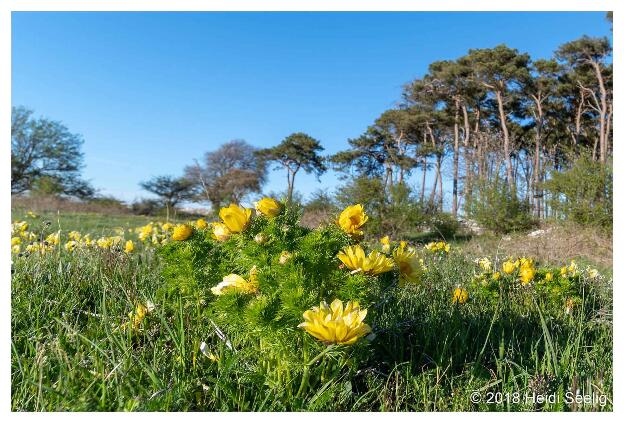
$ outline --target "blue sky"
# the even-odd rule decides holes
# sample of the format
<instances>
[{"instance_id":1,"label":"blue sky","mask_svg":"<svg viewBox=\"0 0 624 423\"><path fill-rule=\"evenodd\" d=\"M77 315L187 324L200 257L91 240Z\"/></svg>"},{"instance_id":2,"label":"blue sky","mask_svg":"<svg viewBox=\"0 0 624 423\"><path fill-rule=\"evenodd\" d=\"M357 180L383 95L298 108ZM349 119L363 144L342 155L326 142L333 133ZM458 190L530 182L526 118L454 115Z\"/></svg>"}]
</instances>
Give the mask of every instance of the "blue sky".
<instances>
[{"instance_id":1,"label":"blue sky","mask_svg":"<svg viewBox=\"0 0 624 423\"><path fill-rule=\"evenodd\" d=\"M72 131L84 135L85 177L103 192L127 201L148 196L137 184L155 174L180 175L184 167L230 139L243 139L260 148L275 145L292 132L303 131L320 140L329 154L346 148L348 138L358 137L379 114L399 101L402 84L423 75L431 61L460 57L470 48L482 48L504 43L539 58L549 57L560 44L586 34L592 36L611 36L604 12L544 13L425 13L112 13L12 12L12 103L34 109L36 114L64 122ZM332 190L339 182L336 174L330 172L317 181L313 176L298 174L295 188L306 195L320 188ZM285 173L273 170L264 192L284 190L286 183Z\"/></svg>"}]
</instances>

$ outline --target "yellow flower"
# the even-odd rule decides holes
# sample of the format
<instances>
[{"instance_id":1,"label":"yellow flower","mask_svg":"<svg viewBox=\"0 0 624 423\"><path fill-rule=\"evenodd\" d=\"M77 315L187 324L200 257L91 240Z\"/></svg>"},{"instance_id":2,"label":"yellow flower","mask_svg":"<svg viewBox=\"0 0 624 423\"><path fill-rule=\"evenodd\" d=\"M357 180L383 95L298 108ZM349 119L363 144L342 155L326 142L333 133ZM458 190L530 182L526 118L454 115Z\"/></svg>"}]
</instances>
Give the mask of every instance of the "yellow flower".
<instances>
[{"instance_id":1,"label":"yellow flower","mask_svg":"<svg viewBox=\"0 0 624 423\"><path fill-rule=\"evenodd\" d=\"M599 277L600 275L599 271L595 268L588 268L587 270L587 274L590 279L595 279Z\"/></svg>"},{"instance_id":2,"label":"yellow flower","mask_svg":"<svg viewBox=\"0 0 624 423\"><path fill-rule=\"evenodd\" d=\"M21 244L22 242L21 238L19 237L15 237L11 238L11 246L15 246Z\"/></svg>"},{"instance_id":3,"label":"yellow flower","mask_svg":"<svg viewBox=\"0 0 624 423\"><path fill-rule=\"evenodd\" d=\"M71 252L78 246L78 242L74 240L69 240L65 245L65 249L70 252Z\"/></svg>"},{"instance_id":4,"label":"yellow flower","mask_svg":"<svg viewBox=\"0 0 624 423\"><path fill-rule=\"evenodd\" d=\"M516 267L514 263L509 260L507 261L505 261L502 266L502 271L507 274L509 274L513 273L516 269Z\"/></svg>"},{"instance_id":5,"label":"yellow flower","mask_svg":"<svg viewBox=\"0 0 624 423\"><path fill-rule=\"evenodd\" d=\"M191 226L184 224L178 224L180 225L176 225L173 231L172 239L175 241L183 241L189 238L192 234L193 230Z\"/></svg>"},{"instance_id":6,"label":"yellow flower","mask_svg":"<svg viewBox=\"0 0 624 423\"><path fill-rule=\"evenodd\" d=\"M450 251L450 245L442 241L437 241L439 242L431 242L425 245L426 249L432 252L441 252L443 251L447 253Z\"/></svg>"},{"instance_id":7,"label":"yellow flower","mask_svg":"<svg viewBox=\"0 0 624 423\"><path fill-rule=\"evenodd\" d=\"M366 324L363 321L367 313L366 309L360 310L358 302L348 302L344 308L342 300L336 299L329 306L325 301L321 302L319 307L315 307L303 313L304 322L298 325L311 335L327 344L333 344L350 345L356 342L359 338L364 336L371 332L371 328Z\"/></svg>"},{"instance_id":8,"label":"yellow flower","mask_svg":"<svg viewBox=\"0 0 624 423\"><path fill-rule=\"evenodd\" d=\"M145 241L151 235L153 231L153 227L151 223L142 227L138 228L140 231L139 236L138 236L141 241Z\"/></svg>"},{"instance_id":9,"label":"yellow flower","mask_svg":"<svg viewBox=\"0 0 624 423\"><path fill-rule=\"evenodd\" d=\"M578 267L573 259L568 267L568 271L571 275L572 276L576 276L576 275L578 272Z\"/></svg>"},{"instance_id":10,"label":"yellow flower","mask_svg":"<svg viewBox=\"0 0 624 423\"><path fill-rule=\"evenodd\" d=\"M239 233L243 231L248 225L250 221L251 215L251 209L247 209L234 204L233 204L220 210L219 215L229 230L233 233Z\"/></svg>"},{"instance_id":11,"label":"yellow flower","mask_svg":"<svg viewBox=\"0 0 624 423\"><path fill-rule=\"evenodd\" d=\"M343 262L346 266L354 272L362 272L367 274L376 275L392 270L395 262L378 251L373 251L366 257L365 252L360 245L345 247L337 256L339 260Z\"/></svg>"},{"instance_id":12,"label":"yellow flower","mask_svg":"<svg viewBox=\"0 0 624 423\"><path fill-rule=\"evenodd\" d=\"M126 240L124 251L129 254L133 252L135 248L134 244L132 240L128 240L127 242Z\"/></svg>"},{"instance_id":13,"label":"yellow flower","mask_svg":"<svg viewBox=\"0 0 624 423\"><path fill-rule=\"evenodd\" d=\"M231 233L227 226L223 223L219 222L213 222L212 225L213 232L212 237L217 240L220 241L224 241L228 239L231 235Z\"/></svg>"},{"instance_id":14,"label":"yellow flower","mask_svg":"<svg viewBox=\"0 0 624 423\"><path fill-rule=\"evenodd\" d=\"M138 303L134 311L129 313L130 321L134 330L138 329L145 318L148 314L152 312L155 307L151 301L147 301L145 305ZM125 323L119 328L124 329L128 327L128 323Z\"/></svg>"},{"instance_id":15,"label":"yellow flower","mask_svg":"<svg viewBox=\"0 0 624 423\"><path fill-rule=\"evenodd\" d=\"M162 230L166 232L171 231L169 230L174 229L174 225L170 223L166 222L168 223L162 224Z\"/></svg>"},{"instance_id":16,"label":"yellow flower","mask_svg":"<svg viewBox=\"0 0 624 423\"><path fill-rule=\"evenodd\" d=\"M204 218L200 218L195 222L195 226L199 229L201 230L205 229L208 225Z\"/></svg>"},{"instance_id":17,"label":"yellow flower","mask_svg":"<svg viewBox=\"0 0 624 423\"><path fill-rule=\"evenodd\" d=\"M28 216L32 218L37 218L38 216L33 212L32 211L28 211L27 213L27 217Z\"/></svg>"},{"instance_id":18,"label":"yellow flower","mask_svg":"<svg viewBox=\"0 0 624 423\"><path fill-rule=\"evenodd\" d=\"M279 259L279 264L283 265L287 263L292 257L292 255L290 252L286 251L282 251L282 252Z\"/></svg>"},{"instance_id":19,"label":"yellow flower","mask_svg":"<svg viewBox=\"0 0 624 423\"><path fill-rule=\"evenodd\" d=\"M568 268L565 266L563 266L560 270L560 276L562 277L566 277L568 272Z\"/></svg>"},{"instance_id":20,"label":"yellow flower","mask_svg":"<svg viewBox=\"0 0 624 423\"><path fill-rule=\"evenodd\" d=\"M553 280L553 276L552 272L547 272L545 275L545 279L548 283L549 282Z\"/></svg>"},{"instance_id":21,"label":"yellow flower","mask_svg":"<svg viewBox=\"0 0 624 423\"><path fill-rule=\"evenodd\" d=\"M250 271L250 275L249 282L242 277L236 274L229 274L223 278L222 282L211 288L211 291L214 295L219 296L230 291L236 291L249 294L255 293L258 291L257 270L255 265Z\"/></svg>"},{"instance_id":22,"label":"yellow flower","mask_svg":"<svg viewBox=\"0 0 624 423\"><path fill-rule=\"evenodd\" d=\"M46 237L46 240L49 244L54 245L58 245L60 241L60 231L58 231L56 232L51 234Z\"/></svg>"},{"instance_id":23,"label":"yellow flower","mask_svg":"<svg viewBox=\"0 0 624 423\"><path fill-rule=\"evenodd\" d=\"M390 239L388 235L387 235L380 239L380 243L382 244L382 252L387 253L390 251Z\"/></svg>"},{"instance_id":24,"label":"yellow flower","mask_svg":"<svg viewBox=\"0 0 624 423\"><path fill-rule=\"evenodd\" d=\"M469 297L468 291L465 289L460 287L456 287L458 288L455 288L453 293L452 300L453 303L465 304L467 301Z\"/></svg>"},{"instance_id":25,"label":"yellow flower","mask_svg":"<svg viewBox=\"0 0 624 423\"><path fill-rule=\"evenodd\" d=\"M534 267L527 265L525 266L520 268L519 276L522 283L523 284L527 284L532 281L534 277L536 272L534 268Z\"/></svg>"},{"instance_id":26,"label":"yellow flower","mask_svg":"<svg viewBox=\"0 0 624 423\"><path fill-rule=\"evenodd\" d=\"M476 261L480 268L487 272L491 270L492 266L492 264L489 258L485 257L484 258L478 259Z\"/></svg>"},{"instance_id":27,"label":"yellow flower","mask_svg":"<svg viewBox=\"0 0 624 423\"><path fill-rule=\"evenodd\" d=\"M14 222L12 225L12 233L15 232L25 232L28 228L28 224L26 221L22 221L20 222Z\"/></svg>"},{"instance_id":28,"label":"yellow flower","mask_svg":"<svg viewBox=\"0 0 624 423\"><path fill-rule=\"evenodd\" d=\"M502 277L501 276L500 272L494 272L492 276L492 279L494 280L498 280Z\"/></svg>"},{"instance_id":29,"label":"yellow flower","mask_svg":"<svg viewBox=\"0 0 624 423\"><path fill-rule=\"evenodd\" d=\"M113 242L112 238L108 237L102 237L97 240L97 244L100 248L105 249L107 249L111 247L113 243Z\"/></svg>"},{"instance_id":30,"label":"yellow flower","mask_svg":"<svg viewBox=\"0 0 624 423\"><path fill-rule=\"evenodd\" d=\"M15 254L19 254L21 249L20 245L15 245L11 247L11 252Z\"/></svg>"},{"instance_id":31,"label":"yellow flower","mask_svg":"<svg viewBox=\"0 0 624 423\"><path fill-rule=\"evenodd\" d=\"M363 231L359 229L368 221L368 217L365 213L361 204L349 206L342 211L337 221L338 226L340 226L342 230L348 234L361 235L363 234Z\"/></svg>"},{"instance_id":32,"label":"yellow flower","mask_svg":"<svg viewBox=\"0 0 624 423\"><path fill-rule=\"evenodd\" d=\"M71 231L68 233L68 237L70 240L79 241L80 241L81 237L81 236L80 232L76 231Z\"/></svg>"},{"instance_id":33,"label":"yellow flower","mask_svg":"<svg viewBox=\"0 0 624 423\"><path fill-rule=\"evenodd\" d=\"M400 275L399 280L402 287L407 282L413 283L419 282L423 272L420 263L420 261L414 251L405 251L405 244L402 244L393 251L393 258L399 269Z\"/></svg>"},{"instance_id":34,"label":"yellow flower","mask_svg":"<svg viewBox=\"0 0 624 423\"><path fill-rule=\"evenodd\" d=\"M280 214L282 208L281 204L277 201L269 197L265 197L260 200L254 203L255 208L257 212L262 214L268 217L274 217Z\"/></svg>"}]
</instances>

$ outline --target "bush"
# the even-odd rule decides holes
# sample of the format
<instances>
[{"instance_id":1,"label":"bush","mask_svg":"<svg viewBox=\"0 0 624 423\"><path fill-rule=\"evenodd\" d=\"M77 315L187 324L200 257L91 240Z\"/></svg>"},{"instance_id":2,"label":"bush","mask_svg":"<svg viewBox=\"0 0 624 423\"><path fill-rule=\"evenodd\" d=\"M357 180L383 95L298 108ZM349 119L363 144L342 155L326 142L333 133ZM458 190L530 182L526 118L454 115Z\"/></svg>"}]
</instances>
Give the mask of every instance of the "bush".
<instances>
[{"instance_id":1,"label":"bush","mask_svg":"<svg viewBox=\"0 0 624 423\"><path fill-rule=\"evenodd\" d=\"M491 181L482 180L475 184L470 201L467 205L467 209L468 215L479 223L483 227L497 233L506 233L528 229L535 226L536 222L530 213L530 207L528 202L519 200L515 191L511 190L506 182L497 177Z\"/></svg>"},{"instance_id":2,"label":"bush","mask_svg":"<svg viewBox=\"0 0 624 423\"><path fill-rule=\"evenodd\" d=\"M411 189L405 184L397 184L384 190L383 182L380 178L358 177L339 188L336 197L340 206L344 207L352 203L366 204L370 219L367 225L369 237L377 237L388 235L394 238L406 236L422 230L430 219L419 202L412 194Z\"/></svg>"},{"instance_id":3,"label":"bush","mask_svg":"<svg viewBox=\"0 0 624 423\"><path fill-rule=\"evenodd\" d=\"M577 160L570 169L562 172L554 172L549 180L544 183L544 188L553 197L549 204L558 217L571 220L582 225L594 225L610 229L613 224L613 170L611 162L605 165L591 159L588 155L584 154Z\"/></svg>"},{"instance_id":4,"label":"bush","mask_svg":"<svg viewBox=\"0 0 624 423\"><path fill-rule=\"evenodd\" d=\"M298 224L299 214L296 210L288 209L274 219L256 215L243 233L231 235L226 241L214 240L209 231L196 231L188 241L169 243L160 250L165 262L164 275L167 282L167 295L177 293L186 298L189 307L202 307L205 320L201 323L212 329L213 324L230 337L228 341L244 356L250 351L248 358L258 361L268 385L286 384L281 388L292 392L307 391L309 385L320 386L322 379L333 373L356 368L366 350L361 347L368 342L360 340L348 349L337 347L310 375L307 363L326 350L326 346L296 326L303 321L303 313L323 301L330 303L335 299L359 302L363 308L369 307L369 316L375 315L370 307L383 290L394 282L394 271L378 277L355 273L339 268L336 254L353 240L335 225L310 230ZM212 290L225 276L233 274L239 275L248 281L257 278L257 292L232 291L218 295ZM219 349L218 343L209 347Z\"/></svg>"},{"instance_id":5,"label":"bush","mask_svg":"<svg viewBox=\"0 0 624 423\"><path fill-rule=\"evenodd\" d=\"M301 222L302 225L310 228L314 228L324 223L328 223L334 220L339 210L338 206L330 194L323 190L316 190L311 196L308 202L303 207L303 214Z\"/></svg>"},{"instance_id":6,"label":"bush","mask_svg":"<svg viewBox=\"0 0 624 423\"><path fill-rule=\"evenodd\" d=\"M145 216L155 215L164 211L162 204L158 201L153 199L139 199L141 200L134 201L131 205L131 209L134 214L141 215L147 215Z\"/></svg>"},{"instance_id":7,"label":"bush","mask_svg":"<svg viewBox=\"0 0 624 423\"><path fill-rule=\"evenodd\" d=\"M428 220L429 225L433 236L439 238L441 237L445 239L453 238L456 235L460 228L460 224L451 214L447 213L436 213L431 216Z\"/></svg>"}]
</instances>

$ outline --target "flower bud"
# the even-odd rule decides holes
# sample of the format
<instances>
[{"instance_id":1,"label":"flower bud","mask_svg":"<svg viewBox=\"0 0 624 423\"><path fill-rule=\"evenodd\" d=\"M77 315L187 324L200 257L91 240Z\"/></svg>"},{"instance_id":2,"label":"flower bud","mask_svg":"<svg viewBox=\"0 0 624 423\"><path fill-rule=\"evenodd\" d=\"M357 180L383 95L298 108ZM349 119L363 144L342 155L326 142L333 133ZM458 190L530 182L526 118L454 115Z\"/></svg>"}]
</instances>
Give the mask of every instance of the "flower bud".
<instances>
[{"instance_id":1,"label":"flower bud","mask_svg":"<svg viewBox=\"0 0 624 423\"><path fill-rule=\"evenodd\" d=\"M263 233L259 233L255 235L254 239L257 244L262 245L266 243L268 239L266 235Z\"/></svg>"}]
</instances>

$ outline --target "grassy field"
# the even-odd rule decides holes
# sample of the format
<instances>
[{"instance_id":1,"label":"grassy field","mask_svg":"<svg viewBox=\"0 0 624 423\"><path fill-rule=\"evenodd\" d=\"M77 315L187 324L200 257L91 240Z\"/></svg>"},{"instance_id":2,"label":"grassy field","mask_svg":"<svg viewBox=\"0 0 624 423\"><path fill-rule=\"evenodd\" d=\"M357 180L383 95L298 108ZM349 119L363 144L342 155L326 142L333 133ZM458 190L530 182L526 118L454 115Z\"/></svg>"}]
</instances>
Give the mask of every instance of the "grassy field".
<instances>
[{"instance_id":1,"label":"grassy field","mask_svg":"<svg viewBox=\"0 0 624 423\"><path fill-rule=\"evenodd\" d=\"M157 249L145 247L129 229L148 224L151 218L69 213L31 217L22 210L13 210L13 221L28 221L29 230L41 238L61 229L61 241L47 253L12 254L11 380L12 410L51 411L141 410L152 411L214 410L227 411L335 410L364 411L612 410L612 281L609 274L590 278L582 268L574 279L575 302L552 291L515 287L509 295L491 296L473 259L489 254L495 269L500 269L503 259L496 261L494 251L477 251L478 238L461 245L451 244L450 253L426 258L427 271L421 283L405 288L392 287L369 306L367 318L376 338L328 349L298 328L285 329L290 355L272 356L273 346L262 344L263 334L245 333L217 320L218 327L206 311L211 305L210 285L190 294L168 287L166 264ZM65 249L67 232L74 230L97 237L117 235L138 245L131 254L120 248ZM137 303L155 305L136 330L128 330L137 318ZM471 298L463 305L450 300L457 285L465 287ZM566 263L541 263L537 271L541 276L549 268L557 269ZM585 260L605 273L606 265ZM227 342L219 334L223 328ZM301 351L302 360L293 359Z\"/></svg>"}]
</instances>

